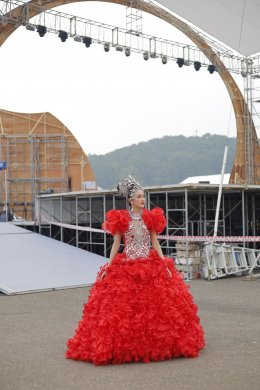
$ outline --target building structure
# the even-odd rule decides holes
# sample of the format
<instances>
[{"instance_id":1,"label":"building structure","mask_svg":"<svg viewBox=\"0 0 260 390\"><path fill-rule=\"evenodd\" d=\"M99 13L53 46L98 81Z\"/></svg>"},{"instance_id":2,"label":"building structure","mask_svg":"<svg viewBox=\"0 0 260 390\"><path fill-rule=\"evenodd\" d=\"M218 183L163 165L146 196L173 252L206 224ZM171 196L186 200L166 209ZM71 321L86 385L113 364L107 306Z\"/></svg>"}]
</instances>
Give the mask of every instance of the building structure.
<instances>
[{"instance_id":1,"label":"building structure","mask_svg":"<svg viewBox=\"0 0 260 390\"><path fill-rule=\"evenodd\" d=\"M6 170L0 171L0 205L3 210L7 203L11 211L22 218L30 220L34 220L34 199L36 194L45 193L75 191L90 188L96 188L96 180L90 162L78 142L66 126L51 114L47 112L34 114L10 112L5 110L0 110L0 161L6 161Z\"/></svg>"},{"instance_id":2,"label":"building structure","mask_svg":"<svg viewBox=\"0 0 260 390\"><path fill-rule=\"evenodd\" d=\"M116 190L85 191L77 192L36 196L37 214L37 222L41 233L92 252L107 256L112 242L112 237L96 229L100 229L106 213L109 209L121 209L126 207L125 201ZM213 236L218 193L218 184L184 184L145 188L147 200L147 208L151 209L157 206L163 208L168 222L166 229L163 234L169 236ZM249 186L237 185L223 185L223 189L218 226L218 236L255 236L260 235L260 186L253 185ZM161 242L166 254L171 254L174 250L176 241L166 239ZM255 247L256 243L247 245Z\"/></svg>"}]
</instances>

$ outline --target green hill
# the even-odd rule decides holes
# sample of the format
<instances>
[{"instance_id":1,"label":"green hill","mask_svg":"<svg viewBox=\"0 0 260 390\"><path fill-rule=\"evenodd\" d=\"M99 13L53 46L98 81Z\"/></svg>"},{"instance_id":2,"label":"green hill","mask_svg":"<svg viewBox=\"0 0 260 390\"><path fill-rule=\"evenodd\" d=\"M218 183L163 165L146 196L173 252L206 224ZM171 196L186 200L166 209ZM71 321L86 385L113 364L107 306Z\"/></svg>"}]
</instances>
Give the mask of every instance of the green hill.
<instances>
[{"instance_id":1,"label":"green hill","mask_svg":"<svg viewBox=\"0 0 260 390\"><path fill-rule=\"evenodd\" d=\"M90 155L88 156L95 173L98 185L103 189L115 188L118 182L129 174L133 176L144 185L153 185L176 184L191 176L218 174L221 172L224 150L227 140L226 136L206 134L201 137L169 136L144 142L119 149L104 155ZM231 170L235 152L236 138L228 138L228 144L229 148L226 169L227 174Z\"/></svg>"}]
</instances>

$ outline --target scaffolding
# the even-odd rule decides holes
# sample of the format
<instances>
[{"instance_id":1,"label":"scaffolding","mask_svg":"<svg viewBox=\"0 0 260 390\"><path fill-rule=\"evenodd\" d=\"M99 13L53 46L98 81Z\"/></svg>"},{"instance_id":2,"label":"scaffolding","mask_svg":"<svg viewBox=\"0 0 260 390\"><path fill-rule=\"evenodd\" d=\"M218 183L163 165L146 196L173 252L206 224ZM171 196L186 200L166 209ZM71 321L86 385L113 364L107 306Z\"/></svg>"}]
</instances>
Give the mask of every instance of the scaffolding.
<instances>
[{"instance_id":1,"label":"scaffolding","mask_svg":"<svg viewBox=\"0 0 260 390\"><path fill-rule=\"evenodd\" d=\"M26 220L34 220L35 216L35 203L34 199L36 194L51 193L60 193L75 190L82 190L84 183L95 183L93 172L88 160L80 146L70 132L55 118L50 113L36 114L21 114L13 113L1 110L0 115L2 126L2 131L0 134L0 161L6 161L6 168L5 175L1 170L0 177L0 186L1 190L0 201L2 208L6 202L13 213Z\"/></svg>"},{"instance_id":2,"label":"scaffolding","mask_svg":"<svg viewBox=\"0 0 260 390\"><path fill-rule=\"evenodd\" d=\"M101 255L108 256L112 241L110 236L104 236L103 232L88 231L87 228L100 229L106 213L109 209L125 209L125 200L114 191L99 191L72 194L46 195L36 197L37 209L40 233L45 234L49 236ZM216 185L198 185L178 185L169 187L149 188L145 189L147 196L147 208L161 207L164 211L168 222L164 234L167 238L162 239L161 244L165 254L172 256L175 252L176 240L170 240L171 236L179 237L188 236L199 236L212 237L214 232L214 221L217 203L218 189ZM223 189L218 230L218 236L260 236L260 186L243 186L225 185ZM249 243L245 242L239 244L257 249L258 243ZM68 225L74 225L73 229ZM66 228L62 224L67 224Z\"/></svg>"},{"instance_id":3,"label":"scaffolding","mask_svg":"<svg viewBox=\"0 0 260 390\"><path fill-rule=\"evenodd\" d=\"M57 192L63 192L68 190L67 171L67 144L63 135L50 135L39 134L36 136L1 136L0 149L1 159L7 162L7 181L8 185L7 192L7 202L14 213L19 215L25 219L34 219L33 211L34 207L34 195L49 190ZM1 179L3 188L3 181Z\"/></svg>"}]
</instances>

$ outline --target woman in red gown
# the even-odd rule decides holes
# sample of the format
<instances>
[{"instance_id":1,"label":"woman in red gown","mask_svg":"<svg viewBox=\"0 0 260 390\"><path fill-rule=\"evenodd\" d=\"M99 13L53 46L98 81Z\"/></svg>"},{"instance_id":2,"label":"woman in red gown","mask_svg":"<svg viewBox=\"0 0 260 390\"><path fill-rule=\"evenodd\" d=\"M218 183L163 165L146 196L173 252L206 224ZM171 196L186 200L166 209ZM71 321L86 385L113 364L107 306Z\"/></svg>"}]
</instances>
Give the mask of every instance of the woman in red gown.
<instances>
[{"instance_id":1,"label":"woman in red gown","mask_svg":"<svg viewBox=\"0 0 260 390\"><path fill-rule=\"evenodd\" d=\"M102 267L90 292L88 302L84 305L83 316L76 329L74 337L68 340L66 358L87 361L98 365L113 364L136 361L159 361L179 357L197 357L205 343L203 330L197 312L197 307L180 273L174 267L173 259L165 258L156 237L166 226L166 221L162 208L155 208L151 211L145 209L145 196L140 184L129 176L117 186L121 194L125 196L131 206L131 210L112 210L107 213L103 228L106 232L114 235L114 240L108 264ZM122 237L124 241L124 253L118 253ZM152 244L152 249L150 249L150 239Z\"/></svg>"}]
</instances>

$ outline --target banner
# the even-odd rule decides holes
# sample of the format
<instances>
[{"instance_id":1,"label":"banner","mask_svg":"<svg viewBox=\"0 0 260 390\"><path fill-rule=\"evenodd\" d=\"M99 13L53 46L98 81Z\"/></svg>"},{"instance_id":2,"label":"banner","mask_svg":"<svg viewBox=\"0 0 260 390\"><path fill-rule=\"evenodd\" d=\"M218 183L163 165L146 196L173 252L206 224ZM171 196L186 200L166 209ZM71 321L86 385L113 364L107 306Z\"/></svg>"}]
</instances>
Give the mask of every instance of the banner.
<instances>
[{"instance_id":1,"label":"banner","mask_svg":"<svg viewBox=\"0 0 260 390\"><path fill-rule=\"evenodd\" d=\"M0 161L0 170L6 170L6 161Z\"/></svg>"}]
</instances>

